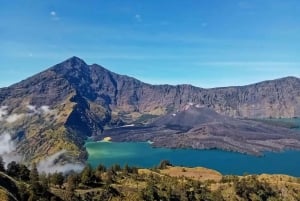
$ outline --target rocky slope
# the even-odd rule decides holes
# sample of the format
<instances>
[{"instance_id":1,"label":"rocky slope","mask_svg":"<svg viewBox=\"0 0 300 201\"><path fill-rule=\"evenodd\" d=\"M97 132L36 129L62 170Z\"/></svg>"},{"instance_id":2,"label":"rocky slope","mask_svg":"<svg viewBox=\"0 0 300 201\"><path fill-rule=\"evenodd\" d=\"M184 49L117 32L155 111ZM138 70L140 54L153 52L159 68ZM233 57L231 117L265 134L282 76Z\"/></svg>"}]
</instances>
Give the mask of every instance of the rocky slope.
<instances>
[{"instance_id":1,"label":"rocky slope","mask_svg":"<svg viewBox=\"0 0 300 201\"><path fill-rule=\"evenodd\" d=\"M293 77L289 77L271 81L267 81L247 86L207 89L199 88L189 85L150 85L130 77L114 73L96 64L88 65L82 60L75 56L40 73L9 87L0 89L0 133L7 132L12 133L12 138L17 144L17 152L24 154L26 160L38 160L65 148L69 154L66 158L73 156L79 157L83 160L87 156L82 145L87 137L100 135L104 129L117 127L134 122L149 122L153 118L182 110L188 103L209 108L220 114L232 117L247 118L282 117L291 117L300 116L300 79Z\"/></svg>"},{"instance_id":2,"label":"rocky slope","mask_svg":"<svg viewBox=\"0 0 300 201\"><path fill-rule=\"evenodd\" d=\"M171 114L164 115L153 122L145 126L133 126L123 127L106 130L98 139L105 137L109 137L114 141L153 141L152 145L157 147L182 148L207 149L221 149L256 155L260 155L265 151L281 151L285 149L300 149L300 133L290 129L251 120L239 119L234 118L219 114L207 107L196 107L189 104L184 110Z\"/></svg>"}]
</instances>

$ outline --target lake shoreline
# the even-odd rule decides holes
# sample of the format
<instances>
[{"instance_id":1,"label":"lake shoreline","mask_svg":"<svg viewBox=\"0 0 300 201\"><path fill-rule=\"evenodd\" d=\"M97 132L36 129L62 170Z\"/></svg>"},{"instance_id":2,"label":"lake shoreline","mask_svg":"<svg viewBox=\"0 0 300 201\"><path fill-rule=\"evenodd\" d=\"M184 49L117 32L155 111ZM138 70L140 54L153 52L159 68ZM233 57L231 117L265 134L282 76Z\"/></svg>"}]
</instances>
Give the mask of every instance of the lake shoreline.
<instances>
[{"instance_id":1,"label":"lake shoreline","mask_svg":"<svg viewBox=\"0 0 300 201\"><path fill-rule=\"evenodd\" d=\"M246 173L253 174L261 174L265 173L270 174L285 174L300 177L300 170L296 164L300 164L300 151L290 150L282 152L266 152L263 157L252 156L250 155L214 149L212 150L177 149L159 148L153 148L150 143L144 142L89 142L86 147L89 154L88 163L95 167L101 163L108 166L115 164L125 165L126 164L132 165L143 168L151 168L158 164L162 160L168 160L173 164L177 166L194 167L203 167L216 170L224 174L229 174L242 175Z\"/></svg>"}]
</instances>

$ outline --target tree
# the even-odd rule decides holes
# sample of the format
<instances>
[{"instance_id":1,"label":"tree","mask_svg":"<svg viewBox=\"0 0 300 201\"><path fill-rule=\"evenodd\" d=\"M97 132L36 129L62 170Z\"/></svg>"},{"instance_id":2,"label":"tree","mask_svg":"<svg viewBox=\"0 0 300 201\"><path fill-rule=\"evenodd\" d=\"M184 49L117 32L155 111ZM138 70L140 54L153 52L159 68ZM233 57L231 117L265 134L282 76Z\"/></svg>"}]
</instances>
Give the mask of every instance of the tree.
<instances>
[{"instance_id":1,"label":"tree","mask_svg":"<svg viewBox=\"0 0 300 201\"><path fill-rule=\"evenodd\" d=\"M157 168L160 169L166 169L168 165L169 166L173 166L172 165L169 160L162 160L158 166Z\"/></svg>"},{"instance_id":2,"label":"tree","mask_svg":"<svg viewBox=\"0 0 300 201\"><path fill-rule=\"evenodd\" d=\"M241 179L241 180L235 183L235 187L237 195L247 200L253 200L250 198L255 197L259 197L257 198L264 201L266 200L273 197L276 197L276 194L274 190L265 182L260 182L257 178L257 176L249 176L249 177Z\"/></svg>"},{"instance_id":3,"label":"tree","mask_svg":"<svg viewBox=\"0 0 300 201\"><path fill-rule=\"evenodd\" d=\"M43 195L47 194L47 192L49 189L49 180L46 174L44 173L40 175L40 182L42 193Z\"/></svg>"},{"instance_id":4,"label":"tree","mask_svg":"<svg viewBox=\"0 0 300 201\"><path fill-rule=\"evenodd\" d=\"M104 165L100 164L96 169L95 173L94 174L98 182L102 181L102 173L106 172L106 167Z\"/></svg>"},{"instance_id":5,"label":"tree","mask_svg":"<svg viewBox=\"0 0 300 201\"><path fill-rule=\"evenodd\" d=\"M66 200L72 201L73 199L74 201L75 195L75 190L77 187L78 183L78 179L77 175L73 174L71 174L67 177L67 181L66 196Z\"/></svg>"},{"instance_id":6,"label":"tree","mask_svg":"<svg viewBox=\"0 0 300 201\"><path fill-rule=\"evenodd\" d=\"M29 179L30 171L25 165L21 164L19 166L19 174L18 178L23 181L29 181L30 177Z\"/></svg>"},{"instance_id":7,"label":"tree","mask_svg":"<svg viewBox=\"0 0 300 201\"><path fill-rule=\"evenodd\" d=\"M31 167L29 178L29 182L31 185L31 194L29 198L29 200L36 200L36 199L38 196L43 194L43 190L42 187L39 182L39 174L37 168L36 163L33 163Z\"/></svg>"},{"instance_id":8,"label":"tree","mask_svg":"<svg viewBox=\"0 0 300 201\"><path fill-rule=\"evenodd\" d=\"M20 182L18 186L19 190L19 194L21 199L22 200L24 201L29 199L30 193L29 194L28 189L27 187L24 183Z\"/></svg>"},{"instance_id":9,"label":"tree","mask_svg":"<svg viewBox=\"0 0 300 201\"><path fill-rule=\"evenodd\" d=\"M113 171L111 170L109 170L106 175L106 185L108 185L108 186L113 183L114 183L114 175L115 175Z\"/></svg>"},{"instance_id":10,"label":"tree","mask_svg":"<svg viewBox=\"0 0 300 201\"><path fill-rule=\"evenodd\" d=\"M140 195L142 200L149 201L160 200L157 190L156 186L154 185L153 181L149 181L147 184L146 188L142 190Z\"/></svg>"},{"instance_id":11,"label":"tree","mask_svg":"<svg viewBox=\"0 0 300 201\"><path fill-rule=\"evenodd\" d=\"M56 172L52 175L51 176L50 180L52 184L57 185L61 187L63 185L64 181L64 177L62 173L61 172L59 173Z\"/></svg>"},{"instance_id":12,"label":"tree","mask_svg":"<svg viewBox=\"0 0 300 201\"><path fill-rule=\"evenodd\" d=\"M3 160L2 156L0 156L0 172L5 172L5 162Z\"/></svg>"},{"instance_id":13,"label":"tree","mask_svg":"<svg viewBox=\"0 0 300 201\"><path fill-rule=\"evenodd\" d=\"M39 181L39 174L37 168L36 163L33 163L31 167L29 178L30 178L30 182L32 185L38 183Z\"/></svg>"},{"instance_id":14,"label":"tree","mask_svg":"<svg viewBox=\"0 0 300 201\"><path fill-rule=\"evenodd\" d=\"M92 167L89 165L87 165L83 170L81 173L81 182L86 185L92 184L94 179L94 176Z\"/></svg>"},{"instance_id":15,"label":"tree","mask_svg":"<svg viewBox=\"0 0 300 201\"><path fill-rule=\"evenodd\" d=\"M19 174L19 165L14 161L10 162L7 166L7 173L9 176L17 178Z\"/></svg>"},{"instance_id":16,"label":"tree","mask_svg":"<svg viewBox=\"0 0 300 201\"><path fill-rule=\"evenodd\" d=\"M121 166L118 164L114 164L111 168L115 173L121 171Z\"/></svg>"},{"instance_id":17,"label":"tree","mask_svg":"<svg viewBox=\"0 0 300 201\"><path fill-rule=\"evenodd\" d=\"M127 165L129 164L125 164L124 169L123 167L123 172L124 174L128 174L131 173L131 170L129 166Z\"/></svg>"},{"instance_id":18,"label":"tree","mask_svg":"<svg viewBox=\"0 0 300 201\"><path fill-rule=\"evenodd\" d=\"M99 164L96 169L97 171L102 172L100 173L106 172L106 167L104 166L105 165Z\"/></svg>"}]
</instances>

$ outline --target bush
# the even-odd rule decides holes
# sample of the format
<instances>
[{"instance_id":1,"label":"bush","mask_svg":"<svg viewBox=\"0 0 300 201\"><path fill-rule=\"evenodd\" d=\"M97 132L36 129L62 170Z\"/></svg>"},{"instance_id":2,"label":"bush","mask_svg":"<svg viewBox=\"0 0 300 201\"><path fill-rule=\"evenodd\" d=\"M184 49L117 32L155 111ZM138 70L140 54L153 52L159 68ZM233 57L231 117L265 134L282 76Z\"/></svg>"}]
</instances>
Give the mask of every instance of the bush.
<instances>
[{"instance_id":1,"label":"bush","mask_svg":"<svg viewBox=\"0 0 300 201\"><path fill-rule=\"evenodd\" d=\"M173 166L172 165L169 160L162 160L158 166L156 167L159 169L166 169L168 165L169 166Z\"/></svg>"}]
</instances>

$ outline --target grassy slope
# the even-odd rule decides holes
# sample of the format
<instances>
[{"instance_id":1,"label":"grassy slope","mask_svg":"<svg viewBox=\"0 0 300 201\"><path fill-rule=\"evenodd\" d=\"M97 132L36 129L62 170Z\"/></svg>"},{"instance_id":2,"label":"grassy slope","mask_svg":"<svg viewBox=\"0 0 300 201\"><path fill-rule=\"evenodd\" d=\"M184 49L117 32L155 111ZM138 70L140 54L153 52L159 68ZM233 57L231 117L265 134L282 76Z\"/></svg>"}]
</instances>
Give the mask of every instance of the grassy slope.
<instances>
[{"instance_id":1,"label":"grassy slope","mask_svg":"<svg viewBox=\"0 0 300 201\"><path fill-rule=\"evenodd\" d=\"M78 159L83 150L83 140L78 138L78 136L73 132L69 131L65 124L72 111L75 106L75 103L71 102L69 97L66 101L56 107L52 108L50 113L45 113L35 114L29 115L26 113L28 109L24 105L20 105L18 109L19 114L23 114L18 120L11 123L6 122L1 126L0 132L7 131L13 131L10 133L23 133L23 136L19 136L18 138L21 139L17 146L17 151L25 156L25 162L29 163L33 161L38 162L46 157L54 154L61 150L66 150L70 156L75 156L73 157Z\"/></svg>"},{"instance_id":2,"label":"grassy slope","mask_svg":"<svg viewBox=\"0 0 300 201\"><path fill-rule=\"evenodd\" d=\"M193 180L200 181L213 193L218 195L222 195L224 201L246 201L238 195L233 183L233 179L227 179L232 177L240 181L244 179L251 185L251 175L245 176L226 176L224 177L218 172L204 168L169 167L169 168L162 170L140 169L139 168L138 175L127 175L125 176L121 173L116 177L114 182L110 186L115 189L120 193L120 196L112 196L111 194L110 200L122 200L127 201L141 200L141 191L145 190L148 184L152 182L155 184L155 188L160 189L163 193L166 185L171 184L171 188L178 188L182 185L190 186ZM257 176L258 181L267 183L277 194L282 196L278 200L283 200L296 201L300 200L300 182L299 178L292 177L285 175L271 175L263 174ZM76 189L76 194L82 196L82 197L88 194L92 196L96 199L103 199L103 194L108 193L107 186L103 185L102 187L81 189ZM52 192L63 199L64 190L56 188L52 188ZM105 174L101 178L105 178Z\"/></svg>"},{"instance_id":3,"label":"grassy slope","mask_svg":"<svg viewBox=\"0 0 300 201\"><path fill-rule=\"evenodd\" d=\"M150 183L153 183L160 193L165 191L166 186L170 185L171 189L176 190L180 188L186 189L191 187L193 180L200 181L202 185L206 186L210 192L217 194L218 196L222 195L224 201L243 201L245 200L238 195L233 180L240 181L244 179L251 187L251 175L243 176L223 176L218 172L204 168L169 167L166 169L162 170L140 169L137 175L133 174L124 174L119 171L112 184L108 185L105 184L105 178L107 177L107 173L102 173L103 185L94 188L82 187L75 190L75 194L83 197L87 195L91 196L98 200L122 200L127 201L141 200L141 192L145 190ZM296 201L300 200L300 179L285 175L273 175L263 174L256 177L259 182L264 182L270 186L273 191L280 195L279 200L283 200ZM5 174L0 172L0 201L17 201L19 196L18 182ZM64 200L66 200L66 190L53 185L50 192ZM113 195L114 188L118 195ZM103 195L108 195L108 198L103 199Z\"/></svg>"}]
</instances>

